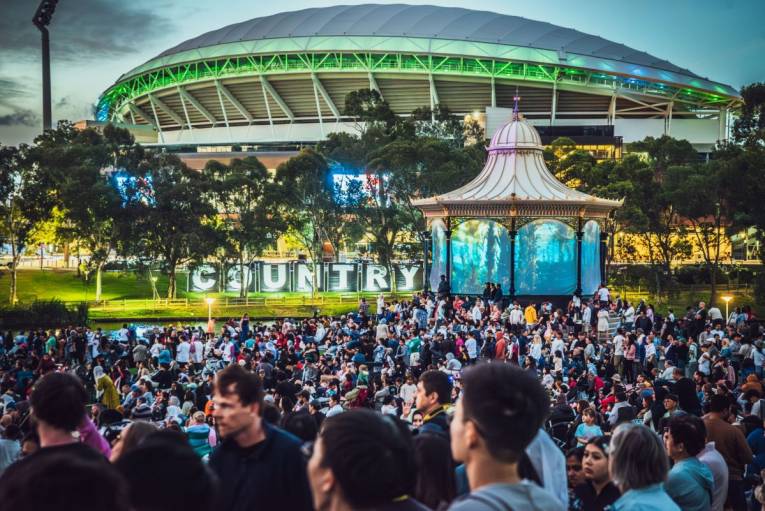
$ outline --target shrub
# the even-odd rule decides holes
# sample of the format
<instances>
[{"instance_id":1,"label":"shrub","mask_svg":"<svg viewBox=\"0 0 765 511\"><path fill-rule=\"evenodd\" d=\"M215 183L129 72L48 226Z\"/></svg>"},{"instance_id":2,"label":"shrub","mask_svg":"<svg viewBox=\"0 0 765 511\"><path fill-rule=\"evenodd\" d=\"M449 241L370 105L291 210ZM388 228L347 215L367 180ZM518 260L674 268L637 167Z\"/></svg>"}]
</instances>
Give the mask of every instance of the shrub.
<instances>
[{"instance_id":1,"label":"shrub","mask_svg":"<svg viewBox=\"0 0 765 511\"><path fill-rule=\"evenodd\" d=\"M35 301L29 304L17 304L13 306L6 306L0 307L0 324L4 327L56 327L72 325L84 325L88 318L88 307L86 303L82 303L71 309L58 299L43 301Z\"/></svg>"}]
</instances>

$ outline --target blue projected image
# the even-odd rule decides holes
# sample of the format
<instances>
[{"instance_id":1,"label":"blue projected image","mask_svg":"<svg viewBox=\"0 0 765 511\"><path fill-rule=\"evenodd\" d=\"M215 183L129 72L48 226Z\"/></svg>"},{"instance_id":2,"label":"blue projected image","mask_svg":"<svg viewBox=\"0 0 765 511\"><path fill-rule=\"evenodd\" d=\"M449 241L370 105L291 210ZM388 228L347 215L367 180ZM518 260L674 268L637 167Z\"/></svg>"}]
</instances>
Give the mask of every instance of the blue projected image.
<instances>
[{"instance_id":1,"label":"blue projected image","mask_svg":"<svg viewBox=\"0 0 765 511\"><path fill-rule=\"evenodd\" d=\"M525 225L519 229L516 242L515 281L516 296L570 296L576 288L576 239L574 229L558 220L540 219ZM506 229L499 223L488 220L468 220L453 230L451 239L452 267L450 282L453 294L482 294L485 282L499 282L506 294L509 290L510 240ZM582 282L583 296L591 296L596 290L600 282L600 228L596 221L590 221L585 224L582 246ZM431 288L435 289L446 270L446 248L445 225L440 219L432 222L432 265L430 275Z\"/></svg>"},{"instance_id":2,"label":"blue projected image","mask_svg":"<svg viewBox=\"0 0 765 511\"><path fill-rule=\"evenodd\" d=\"M379 188L380 184L378 174L366 173L363 171L350 170L336 164L331 166L330 180L329 184L332 190L333 199L337 204L346 205L354 205L359 203L359 201L368 201L380 196L380 192ZM383 192L382 197L385 197L386 206L390 205L390 200L384 192L387 188L389 178L389 174L383 174L382 181Z\"/></svg>"},{"instance_id":3,"label":"blue projected image","mask_svg":"<svg viewBox=\"0 0 765 511\"><path fill-rule=\"evenodd\" d=\"M118 192L122 200L123 207L129 202L139 202L148 205L154 204L155 200L151 175L142 176L135 176L129 173L125 170L117 170L110 173L109 179L113 186Z\"/></svg>"},{"instance_id":4,"label":"blue projected image","mask_svg":"<svg viewBox=\"0 0 765 511\"><path fill-rule=\"evenodd\" d=\"M439 220L434 220L431 228L432 244L432 265L430 275L430 285L432 289L437 289L440 282L440 276L446 273L446 242L445 225L443 221Z\"/></svg>"},{"instance_id":5,"label":"blue projected image","mask_svg":"<svg viewBox=\"0 0 765 511\"><path fill-rule=\"evenodd\" d=\"M451 241L452 259L451 285L453 293L480 294L486 282L499 282L505 292L509 287L509 266L510 262L509 241L507 230L503 226L496 222L488 220L470 220L463 223L453 230Z\"/></svg>"},{"instance_id":6,"label":"blue projected image","mask_svg":"<svg viewBox=\"0 0 765 511\"><path fill-rule=\"evenodd\" d=\"M576 287L576 243L574 230L561 222L554 220L536 220L519 229L516 250L515 282L517 295L571 295Z\"/></svg>"},{"instance_id":7,"label":"blue projected image","mask_svg":"<svg viewBox=\"0 0 765 511\"><path fill-rule=\"evenodd\" d=\"M582 245L582 292L583 296L593 295L596 291L601 281L600 264L600 227L596 221L589 221L585 224Z\"/></svg>"}]
</instances>

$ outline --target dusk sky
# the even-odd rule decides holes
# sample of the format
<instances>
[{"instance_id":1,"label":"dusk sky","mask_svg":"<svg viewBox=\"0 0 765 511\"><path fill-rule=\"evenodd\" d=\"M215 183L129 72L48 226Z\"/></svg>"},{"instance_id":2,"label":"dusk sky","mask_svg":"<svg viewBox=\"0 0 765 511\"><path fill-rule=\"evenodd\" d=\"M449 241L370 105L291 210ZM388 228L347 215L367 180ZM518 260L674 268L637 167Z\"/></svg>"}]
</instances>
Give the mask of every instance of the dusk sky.
<instances>
[{"instance_id":1,"label":"dusk sky","mask_svg":"<svg viewBox=\"0 0 765 511\"><path fill-rule=\"evenodd\" d=\"M93 107L101 93L123 73L186 39L229 24L278 12L338 4L385 3L429 4L485 10L548 22L605 38L649 53L708 78L738 88L749 83L765 81L765 0L644 0L638 3L612 0L539 0L524 2L514 0L426 1L369 2L284 0L277 2L255 2L251 0L130 0L60 0L51 27L53 121L93 119ZM39 0L0 0L0 144L13 144L31 141L41 129L40 37L31 21Z\"/></svg>"}]
</instances>

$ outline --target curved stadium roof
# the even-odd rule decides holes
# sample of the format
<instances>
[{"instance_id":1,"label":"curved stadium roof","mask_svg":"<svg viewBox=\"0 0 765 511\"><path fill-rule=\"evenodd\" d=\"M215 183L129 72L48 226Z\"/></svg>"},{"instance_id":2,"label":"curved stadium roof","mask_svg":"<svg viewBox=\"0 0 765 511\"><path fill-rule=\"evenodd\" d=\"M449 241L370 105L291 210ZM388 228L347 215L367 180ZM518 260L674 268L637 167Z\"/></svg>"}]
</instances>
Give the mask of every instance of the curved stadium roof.
<instances>
[{"instance_id":1,"label":"curved stadium roof","mask_svg":"<svg viewBox=\"0 0 765 511\"><path fill-rule=\"evenodd\" d=\"M147 105L151 95L163 95L175 88L227 79L251 77L265 82L267 76L342 73L346 76L385 73L437 76L443 79L461 75L473 80L484 79L536 83L544 82L576 87L582 92L609 94L614 90L647 98L687 105L691 108L726 108L740 104L741 99L737 91L730 86L710 80L655 56L603 38L547 23L509 15L453 7L366 4L362 5L312 8L260 17L214 30L180 43L121 76L99 99L97 118L104 121L135 106ZM179 125L180 110L175 109L174 124ZM655 114L658 107L645 106Z\"/></svg>"},{"instance_id":2,"label":"curved stadium roof","mask_svg":"<svg viewBox=\"0 0 765 511\"><path fill-rule=\"evenodd\" d=\"M422 5L388 4L366 4L362 5L313 8L256 18L211 31L183 42L161 53L158 58L207 47L229 43L284 38L328 36L375 36L420 38L479 42L550 50L614 60L681 74L696 78L701 77L667 61L617 43L572 29L521 17L461 8Z\"/></svg>"}]
</instances>

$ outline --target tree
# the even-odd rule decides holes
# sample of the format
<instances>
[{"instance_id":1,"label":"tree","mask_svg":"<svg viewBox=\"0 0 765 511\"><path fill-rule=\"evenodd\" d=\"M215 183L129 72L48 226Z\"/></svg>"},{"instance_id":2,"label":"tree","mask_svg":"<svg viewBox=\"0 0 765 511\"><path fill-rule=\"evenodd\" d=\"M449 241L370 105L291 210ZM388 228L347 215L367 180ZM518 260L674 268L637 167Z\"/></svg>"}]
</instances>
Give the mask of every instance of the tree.
<instances>
[{"instance_id":1,"label":"tree","mask_svg":"<svg viewBox=\"0 0 765 511\"><path fill-rule=\"evenodd\" d=\"M279 187L278 192L280 197L282 217L289 232L308 253L312 266L321 260L323 240L328 240L332 245L336 254L341 240L348 227L348 214L342 200L336 200L328 164L322 155L311 149L305 149L296 156L278 166L276 172L275 181ZM313 290L319 289L314 270Z\"/></svg>"},{"instance_id":2,"label":"tree","mask_svg":"<svg viewBox=\"0 0 765 511\"><path fill-rule=\"evenodd\" d=\"M101 277L104 264L110 255L121 243L125 217L121 213L122 200L119 193L108 179L109 173L128 165L136 152L140 153L141 149L134 145L132 137L126 130L107 126L102 134L93 129L76 131L70 123L60 123L56 130L47 131L38 137L30 153L30 158L45 177L45 186L56 207L63 213L64 218L58 226L60 236L66 239L76 238L89 253L88 268L96 274L96 301L101 301L102 289Z\"/></svg>"},{"instance_id":3,"label":"tree","mask_svg":"<svg viewBox=\"0 0 765 511\"><path fill-rule=\"evenodd\" d=\"M203 259L214 252L220 241L214 225L216 210L207 197L208 185L202 175L183 164L177 156L165 153L151 152L138 168L138 175L145 178L151 185L152 193L150 197L135 196L130 205L135 224L134 233L136 242L133 248L163 262L168 274L167 298L176 298L176 273L179 266Z\"/></svg>"},{"instance_id":4,"label":"tree","mask_svg":"<svg viewBox=\"0 0 765 511\"><path fill-rule=\"evenodd\" d=\"M666 174L666 181L668 196L675 206L679 215L690 223L689 233L695 240L710 275L711 292L710 301L714 305L716 298L716 285L722 257L722 242L724 238L725 219L731 216L729 209L731 205L725 198L724 183L720 178L719 165L714 161L704 165L678 166L668 167Z\"/></svg>"},{"instance_id":5,"label":"tree","mask_svg":"<svg viewBox=\"0 0 765 511\"><path fill-rule=\"evenodd\" d=\"M748 147L765 146L765 83L754 83L741 88L741 95L744 101L740 114L734 123L733 128L733 137L735 141Z\"/></svg>"},{"instance_id":6,"label":"tree","mask_svg":"<svg viewBox=\"0 0 765 511\"><path fill-rule=\"evenodd\" d=\"M652 160L645 161L633 153L620 161L609 160L598 163L579 175L580 180L578 189L596 196L611 199L624 199L624 204L614 212L613 222L609 223L611 238L619 230L639 238L647 249L647 254L655 280L656 293L660 293L664 283L668 283L671 277L671 266L674 261L689 252L690 248L685 236L675 207L668 197L663 182L659 179Z\"/></svg>"},{"instance_id":7,"label":"tree","mask_svg":"<svg viewBox=\"0 0 765 511\"><path fill-rule=\"evenodd\" d=\"M47 189L47 181L40 168L31 163L28 146L14 147L0 145L0 216L2 220L0 231L6 238L11 248L10 277L10 291L9 300L13 305L17 300L17 269L21 258L30 242L34 228L48 216L53 204Z\"/></svg>"},{"instance_id":8,"label":"tree","mask_svg":"<svg viewBox=\"0 0 765 511\"><path fill-rule=\"evenodd\" d=\"M207 163L203 173L209 181L209 189L210 198L217 211L225 249L232 258L238 262L240 281L240 297L248 297L247 273L244 269L258 256L283 232L284 226L278 206L279 198L276 187L270 180L268 172L264 165L255 157L233 160L229 166L214 160Z\"/></svg>"},{"instance_id":9,"label":"tree","mask_svg":"<svg viewBox=\"0 0 765 511\"><path fill-rule=\"evenodd\" d=\"M425 227L425 220L420 210L411 204L413 200L441 194L463 185L475 177L480 171L484 162L485 152L481 146L455 147L447 141L431 138L416 138L414 139L400 139L384 146L372 154L369 167L384 170L387 181L386 194L390 202L390 208L396 208L401 229L415 234L421 243L425 243L424 233ZM379 225L377 215L373 215L371 222L373 231ZM379 236L382 242L390 233L382 231ZM380 248L386 248L387 244L382 243Z\"/></svg>"}]
</instances>

